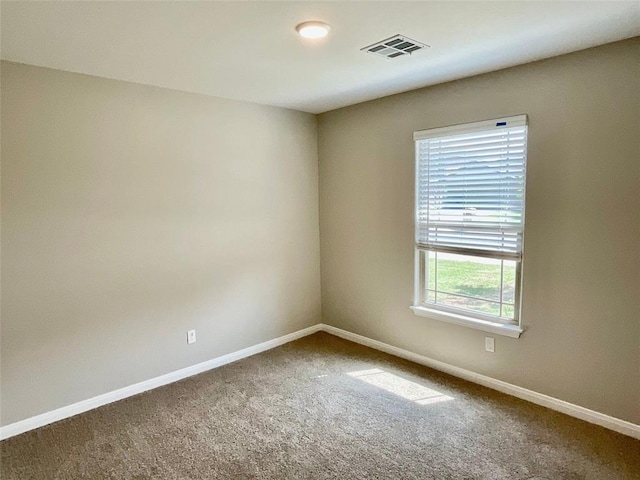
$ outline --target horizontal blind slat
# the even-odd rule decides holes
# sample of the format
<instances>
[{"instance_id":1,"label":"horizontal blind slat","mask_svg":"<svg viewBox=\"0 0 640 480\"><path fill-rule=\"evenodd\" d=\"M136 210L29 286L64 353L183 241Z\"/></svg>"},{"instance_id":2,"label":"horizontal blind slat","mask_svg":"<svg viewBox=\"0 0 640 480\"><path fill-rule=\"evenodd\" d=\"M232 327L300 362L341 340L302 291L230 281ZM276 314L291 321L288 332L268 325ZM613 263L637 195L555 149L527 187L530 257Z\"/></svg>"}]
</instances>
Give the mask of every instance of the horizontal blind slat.
<instances>
[{"instance_id":1,"label":"horizontal blind slat","mask_svg":"<svg viewBox=\"0 0 640 480\"><path fill-rule=\"evenodd\" d=\"M454 193L459 192L463 193L468 191L471 192L503 192L507 193L512 192L522 192L522 187L519 182L507 183L509 182L501 183L497 182L491 183L488 182L475 185L458 184L453 186L448 184L441 187L437 186L433 187L429 193L425 192L424 195L430 194L431 195L441 192L445 193L450 192Z\"/></svg>"},{"instance_id":2,"label":"horizontal blind slat","mask_svg":"<svg viewBox=\"0 0 640 480\"><path fill-rule=\"evenodd\" d=\"M437 246L421 244L417 244L418 248L421 250L434 250L440 252L469 255L499 259L515 261L521 260L521 254L517 253L501 252L496 252L491 250L487 250L479 248L465 248L441 246Z\"/></svg>"},{"instance_id":3,"label":"horizontal blind slat","mask_svg":"<svg viewBox=\"0 0 640 480\"><path fill-rule=\"evenodd\" d=\"M454 169L430 169L425 172L429 177L430 181L441 180L445 181L455 176L459 180L471 178L475 175L481 175L484 177L491 175L496 179L502 178L507 176L522 175L524 172L524 167L522 164L518 165L496 165L489 164L485 165L471 165L463 167L459 167Z\"/></svg>"},{"instance_id":4,"label":"horizontal blind slat","mask_svg":"<svg viewBox=\"0 0 640 480\"><path fill-rule=\"evenodd\" d=\"M442 159L463 155L468 156L483 153L494 152L502 154L513 153L524 150L524 142L520 141L517 143L507 142L493 143L477 146L443 148L431 148L420 152L420 155L428 155L433 158Z\"/></svg>"},{"instance_id":5,"label":"horizontal blind slat","mask_svg":"<svg viewBox=\"0 0 640 480\"><path fill-rule=\"evenodd\" d=\"M443 222L436 225L431 224L433 227L454 229L456 228L463 228L466 230L476 230L491 231L498 230L506 232L518 233L522 230L519 226L509 225L500 226L499 223L489 227L480 225L467 225L462 227L458 224L448 223ZM418 225L419 228L428 228L429 224L425 221L426 222L419 222Z\"/></svg>"},{"instance_id":6,"label":"horizontal blind slat","mask_svg":"<svg viewBox=\"0 0 640 480\"><path fill-rule=\"evenodd\" d=\"M467 135L438 138L432 138L429 142L421 143L419 146L420 149L425 149L442 147L444 148L457 147L471 145L480 145L508 141L520 141L526 136L524 131L505 133L504 131L490 135Z\"/></svg>"}]
</instances>

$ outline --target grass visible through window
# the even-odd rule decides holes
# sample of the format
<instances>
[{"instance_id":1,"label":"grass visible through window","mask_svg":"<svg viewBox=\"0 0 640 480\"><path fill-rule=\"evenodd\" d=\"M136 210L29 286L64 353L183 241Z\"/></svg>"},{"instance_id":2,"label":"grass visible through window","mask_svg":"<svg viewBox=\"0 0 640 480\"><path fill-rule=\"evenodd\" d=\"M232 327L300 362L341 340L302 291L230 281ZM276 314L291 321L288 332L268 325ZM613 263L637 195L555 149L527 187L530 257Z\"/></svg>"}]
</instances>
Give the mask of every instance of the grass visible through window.
<instances>
[{"instance_id":1,"label":"grass visible through window","mask_svg":"<svg viewBox=\"0 0 640 480\"><path fill-rule=\"evenodd\" d=\"M427 301L433 303L472 310L511 319L514 317L516 263L512 261L501 260L452 254L430 252L424 257L427 263L425 271L427 275L426 284Z\"/></svg>"}]
</instances>

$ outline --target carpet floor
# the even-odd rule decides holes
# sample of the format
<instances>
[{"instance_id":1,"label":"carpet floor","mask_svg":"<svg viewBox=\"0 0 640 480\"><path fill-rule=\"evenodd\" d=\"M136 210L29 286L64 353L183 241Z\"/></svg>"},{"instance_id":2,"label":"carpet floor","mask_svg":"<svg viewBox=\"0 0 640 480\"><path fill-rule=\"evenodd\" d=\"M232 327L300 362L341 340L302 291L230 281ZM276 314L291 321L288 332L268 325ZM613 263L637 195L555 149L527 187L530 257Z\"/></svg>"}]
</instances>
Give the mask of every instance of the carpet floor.
<instances>
[{"instance_id":1,"label":"carpet floor","mask_svg":"<svg viewBox=\"0 0 640 480\"><path fill-rule=\"evenodd\" d=\"M640 479L640 441L553 411L320 332L276 349L0 442L2 480L123 479L495 479Z\"/></svg>"}]
</instances>

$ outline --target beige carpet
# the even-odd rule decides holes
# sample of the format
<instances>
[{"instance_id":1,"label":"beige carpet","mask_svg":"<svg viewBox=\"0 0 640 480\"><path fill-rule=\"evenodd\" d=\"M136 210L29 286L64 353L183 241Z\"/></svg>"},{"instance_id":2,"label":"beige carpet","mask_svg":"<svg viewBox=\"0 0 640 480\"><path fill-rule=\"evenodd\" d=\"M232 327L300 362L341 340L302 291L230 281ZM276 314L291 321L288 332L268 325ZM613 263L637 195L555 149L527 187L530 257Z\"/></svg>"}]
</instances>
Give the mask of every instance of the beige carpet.
<instances>
[{"instance_id":1,"label":"beige carpet","mask_svg":"<svg viewBox=\"0 0 640 480\"><path fill-rule=\"evenodd\" d=\"M318 334L200 375L51 425L2 442L1 479L256 479L640 479L640 442L555 412L322 333Z\"/></svg>"}]
</instances>

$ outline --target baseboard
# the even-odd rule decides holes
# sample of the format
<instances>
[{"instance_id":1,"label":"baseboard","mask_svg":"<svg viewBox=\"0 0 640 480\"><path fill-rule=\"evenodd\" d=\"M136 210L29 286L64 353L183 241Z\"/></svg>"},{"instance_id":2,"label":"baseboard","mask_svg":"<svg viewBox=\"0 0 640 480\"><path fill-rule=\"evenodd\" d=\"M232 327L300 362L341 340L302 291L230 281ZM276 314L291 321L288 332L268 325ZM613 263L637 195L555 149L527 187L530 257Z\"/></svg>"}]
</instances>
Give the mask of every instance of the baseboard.
<instances>
[{"instance_id":1,"label":"baseboard","mask_svg":"<svg viewBox=\"0 0 640 480\"><path fill-rule=\"evenodd\" d=\"M157 377L88 399L48 412L13 423L0 428L0 441L20 434L137 394L204 372L271 349L317 332L322 331L434 369L502 392L566 414L629 436L640 439L640 425L629 422L610 416L505 382L411 352L376 340L325 324L319 324L222 356Z\"/></svg>"},{"instance_id":2,"label":"baseboard","mask_svg":"<svg viewBox=\"0 0 640 480\"><path fill-rule=\"evenodd\" d=\"M377 350L405 359L466 380L560 412L568 415L609 429L640 440L640 425L609 416L553 397L530 390L436 360L360 335L328 325L322 324L322 330L328 333Z\"/></svg>"},{"instance_id":3,"label":"baseboard","mask_svg":"<svg viewBox=\"0 0 640 480\"><path fill-rule=\"evenodd\" d=\"M226 355L225 355L191 366L91 398L32 417L4 426L0 428L0 441L20 434L99 407L168 384L271 349L317 332L322 330L322 325L318 324Z\"/></svg>"}]
</instances>

